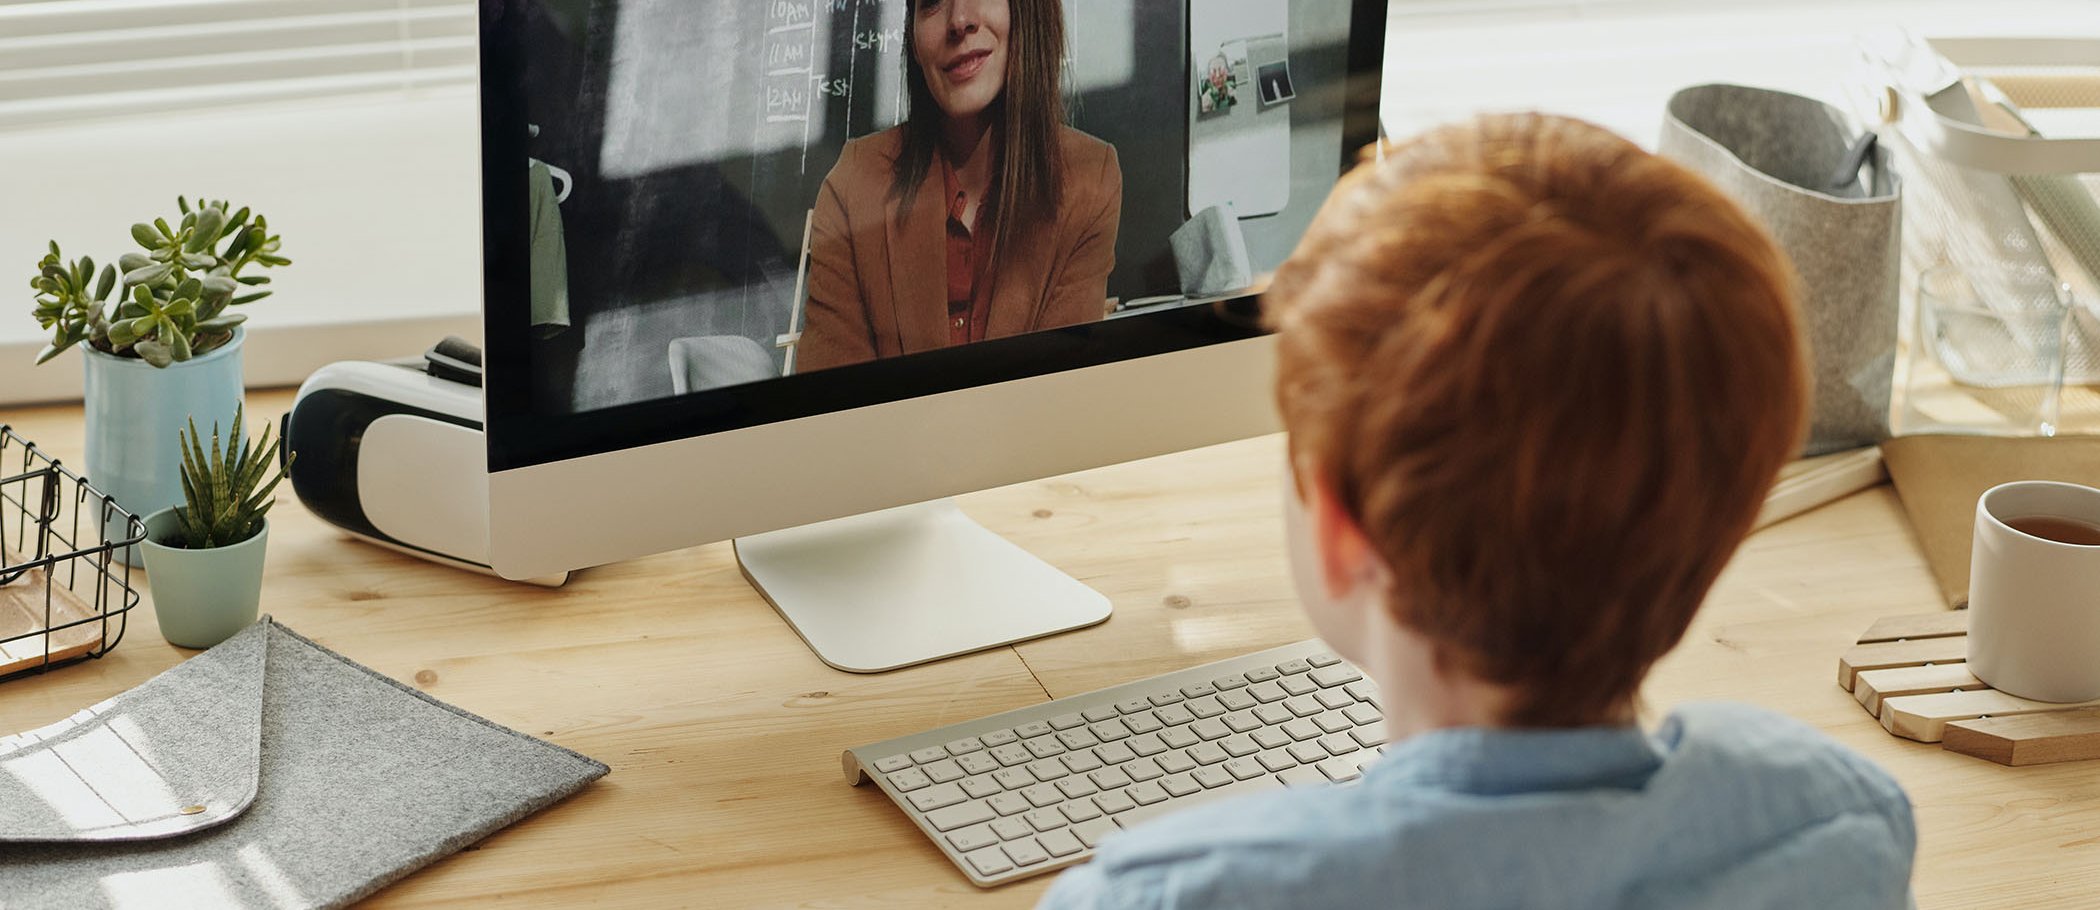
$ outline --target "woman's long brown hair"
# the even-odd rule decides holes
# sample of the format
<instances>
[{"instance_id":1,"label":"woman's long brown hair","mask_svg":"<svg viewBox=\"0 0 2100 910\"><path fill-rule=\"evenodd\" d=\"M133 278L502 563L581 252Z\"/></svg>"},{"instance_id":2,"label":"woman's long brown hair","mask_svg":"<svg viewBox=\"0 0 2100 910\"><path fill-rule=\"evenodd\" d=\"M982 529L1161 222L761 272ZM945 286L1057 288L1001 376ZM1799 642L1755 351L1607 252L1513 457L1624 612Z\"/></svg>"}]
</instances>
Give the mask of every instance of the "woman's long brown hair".
<instances>
[{"instance_id":1,"label":"woman's long brown hair","mask_svg":"<svg viewBox=\"0 0 2100 910\"><path fill-rule=\"evenodd\" d=\"M1010 0L1010 20L1004 91L995 106L1003 160L989 195L994 258L1033 227L1050 223L1058 205L1064 169L1059 132L1065 121L1062 73L1066 50L1065 24L1061 0ZM903 132L903 149L895 164L892 192L901 199L899 218L907 217L939 151L943 113L932 95L915 52L916 42L908 40L905 64L909 106Z\"/></svg>"}]
</instances>

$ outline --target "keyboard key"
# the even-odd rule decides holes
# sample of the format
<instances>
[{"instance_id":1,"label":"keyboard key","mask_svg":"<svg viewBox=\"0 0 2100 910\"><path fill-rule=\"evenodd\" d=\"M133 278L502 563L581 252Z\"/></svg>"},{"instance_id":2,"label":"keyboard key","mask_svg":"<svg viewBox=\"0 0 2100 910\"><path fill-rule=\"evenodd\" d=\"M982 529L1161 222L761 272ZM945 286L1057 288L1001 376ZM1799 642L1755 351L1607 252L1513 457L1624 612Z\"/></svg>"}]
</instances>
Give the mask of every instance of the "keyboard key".
<instances>
[{"instance_id":1,"label":"keyboard key","mask_svg":"<svg viewBox=\"0 0 2100 910\"><path fill-rule=\"evenodd\" d=\"M968 796L974 798L984 798L1000 792L1005 789L989 775L980 775L963 779L959 784Z\"/></svg>"},{"instance_id":2,"label":"keyboard key","mask_svg":"<svg viewBox=\"0 0 2100 910\"><path fill-rule=\"evenodd\" d=\"M1081 712L1083 718L1090 722L1104 721L1118 716L1118 711L1113 705L1104 705L1086 709Z\"/></svg>"},{"instance_id":3,"label":"keyboard key","mask_svg":"<svg viewBox=\"0 0 2100 910\"><path fill-rule=\"evenodd\" d=\"M1254 741L1265 749L1275 749L1287 745L1292 741L1289 736L1276 727L1266 727L1255 731L1250 735Z\"/></svg>"},{"instance_id":4,"label":"keyboard key","mask_svg":"<svg viewBox=\"0 0 2100 910\"><path fill-rule=\"evenodd\" d=\"M1008 841L1020 838L1032 836L1033 830L1023 819L1016 817L998 818L990 823L991 830L1003 840Z\"/></svg>"},{"instance_id":5,"label":"keyboard key","mask_svg":"<svg viewBox=\"0 0 2100 910\"><path fill-rule=\"evenodd\" d=\"M994 812L983 800L973 800L926 813L925 817L928 824L940 831L947 831L988 822L996 816Z\"/></svg>"},{"instance_id":6,"label":"keyboard key","mask_svg":"<svg viewBox=\"0 0 2100 910\"><path fill-rule=\"evenodd\" d=\"M1154 759L1158 766L1170 775L1191 770L1197 766L1196 762L1187 756L1185 752L1177 750L1159 755Z\"/></svg>"},{"instance_id":7,"label":"keyboard key","mask_svg":"<svg viewBox=\"0 0 2100 910\"><path fill-rule=\"evenodd\" d=\"M965 853L999 843L999 838L991 832L988 825L979 824L946 834L947 841L957 850Z\"/></svg>"},{"instance_id":8,"label":"keyboard key","mask_svg":"<svg viewBox=\"0 0 2100 910\"><path fill-rule=\"evenodd\" d=\"M1322 652L1306 659L1309 665L1316 668L1331 667L1341 662L1339 657L1331 653Z\"/></svg>"},{"instance_id":9,"label":"keyboard key","mask_svg":"<svg viewBox=\"0 0 2100 910\"><path fill-rule=\"evenodd\" d=\"M1221 766L1236 779L1244 780L1270 773L1254 758L1235 758L1228 761Z\"/></svg>"},{"instance_id":10,"label":"keyboard key","mask_svg":"<svg viewBox=\"0 0 2100 910\"><path fill-rule=\"evenodd\" d=\"M1271 749L1260 753L1255 758L1268 770L1274 772L1282 771L1295 766L1299 764L1294 757L1284 750L1280 749Z\"/></svg>"},{"instance_id":11,"label":"keyboard key","mask_svg":"<svg viewBox=\"0 0 2100 910\"><path fill-rule=\"evenodd\" d=\"M1229 690L1218 694L1219 703L1229 710L1236 712L1251 708L1258 704L1258 700L1243 690Z\"/></svg>"},{"instance_id":12,"label":"keyboard key","mask_svg":"<svg viewBox=\"0 0 2100 910\"><path fill-rule=\"evenodd\" d=\"M1298 717L1309 717L1319 713L1324 709L1317 700L1307 695L1301 695L1290 698L1283 703L1285 708Z\"/></svg>"},{"instance_id":13,"label":"keyboard key","mask_svg":"<svg viewBox=\"0 0 2100 910\"><path fill-rule=\"evenodd\" d=\"M1172 705L1160 708L1152 712L1153 716L1164 725L1171 727L1191 722L1196 718L1185 705Z\"/></svg>"},{"instance_id":14,"label":"keyboard key","mask_svg":"<svg viewBox=\"0 0 2100 910\"><path fill-rule=\"evenodd\" d=\"M1305 765L1280 772L1275 776L1289 787L1322 786L1330 783L1326 776L1311 765Z\"/></svg>"},{"instance_id":15,"label":"keyboard key","mask_svg":"<svg viewBox=\"0 0 2100 910\"><path fill-rule=\"evenodd\" d=\"M1058 737L1044 736L1026 740L1025 745L1029 753L1035 758L1045 758L1057 755L1066 751L1066 746L1060 743L1061 738L1069 734L1058 734Z\"/></svg>"},{"instance_id":16,"label":"keyboard key","mask_svg":"<svg viewBox=\"0 0 2100 910\"><path fill-rule=\"evenodd\" d=\"M1149 704L1157 707L1161 707L1181 702L1185 698L1177 692L1169 692L1150 696Z\"/></svg>"},{"instance_id":17,"label":"keyboard key","mask_svg":"<svg viewBox=\"0 0 2100 910\"><path fill-rule=\"evenodd\" d=\"M1236 711L1225 715L1221 718L1228 728L1237 733L1248 733L1265 725L1250 711Z\"/></svg>"},{"instance_id":18,"label":"keyboard key","mask_svg":"<svg viewBox=\"0 0 2100 910\"><path fill-rule=\"evenodd\" d=\"M1191 774L1194 780L1206 788L1215 788L1232 782L1236 779L1221 767L1211 766L1198 769Z\"/></svg>"},{"instance_id":19,"label":"keyboard key","mask_svg":"<svg viewBox=\"0 0 2100 910\"><path fill-rule=\"evenodd\" d=\"M894 789L900 792L911 792L931 785L933 782L925 772L916 768L911 768L891 774L886 777Z\"/></svg>"},{"instance_id":20,"label":"keyboard key","mask_svg":"<svg viewBox=\"0 0 2100 910\"><path fill-rule=\"evenodd\" d=\"M1098 818L1077 824L1070 829L1086 848L1095 848L1106 835L1119 829L1116 823L1108 819Z\"/></svg>"},{"instance_id":21,"label":"keyboard key","mask_svg":"<svg viewBox=\"0 0 2100 910\"><path fill-rule=\"evenodd\" d=\"M1062 731L1081 726L1085 723L1084 717L1075 712L1058 715L1049 719L1048 723L1053 729Z\"/></svg>"},{"instance_id":22,"label":"keyboard key","mask_svg":"<svg viewBox=\"0 0 2100 910\"><path fill-rule=\"evenodd\" d=\"M1332 755L1341 755L1356 751L1360 748L1352 738L1336 733L1321 737L1316 741Z\"/></svg>"},{"instance_id":23,"label":"keyboard key","mask_svg":"<svg viewBox=\"0 0 2100 910\"><path fill-rule=\"evenodd\" d=\"M1166 750L1168 747L1159 735L1148 733L1128 739L1124 744L1138 756L1150 756Z\"/></svg>"},{"instance_id":24,"label":"keyboard key","mask_svg":"<svg viewBox=\"0 0 2100 910\"><path fill-rule=\"evenodd\" d=\"M1285 676L1308 672L1311 667L1309 662L1301 659L1289 661L1276 665L1276 670Z\"/></svg>"},{"instance_id":25,"label":"keyboard key","mask_svg":"<svg viewBox=\"0 0 2100 910\"><path fill-rule=\"evenodd\" d=\"M1356 763L1347 759L1335 758L1318 764L1317 768L1331 780L1338 783L1355 780L1360 777L1360 772Z\"/></svg>"},{"instance_id":26,"label":"keyboard key","mask_svg":"<svg viewBox=\"0 0 2100 910\"><path fill-rule=\"evenodd\" d=\"M1027 763L1035 757L1030 752L1028 748L1017 743L1006 743L991 749L991 755L1003 766L1013 766Z\"/></svg>"},{"instance_id":27,"label":"keyboard key","mask_svg":"<svg viewBox=\"0 0 2100 910\"><path fill-rule=\"evenodd\" d=\"M1251 738L1244 734L1235 734L1218 742L1219 746L1229 755L1236 757L1251 755L1261 749Z\"/></svg>"},{"instance_id":28,"label":"keyboard key","mask_svg":"<svg viewBox=\"0 0 2100 910\"><path fill-rule=\"evenodd\" d=\"M1375 703L1375 687L1367 681L1345 684L1344 690L1361 701Z\"/></svg>"},{"instance_id":29,"label":"keyboard key","mask_svg":"<svg viewBox=\"0 0 2100 910\"><path fill-rule=\"evenodd\" d=\"M965 858L973 869L981 876L989 877L1012 870L1014 867L999 846L992 846L966 854Z\"/></svg>"},{"instance_id":30,"label":"keyboard key","mask_svg":"<svg viewBox=\"0 0 2100 910\"><path fill-rule=\"evenodd\" d=\"M1162 815L1179 811L1186 807L1244 795L1278 789L1282 786L1273 775L1264 775L1244 781L1234 781L1226 774L1227 783L1217 788L1204 790L1163 803L1140 807L1132 811L1115 816L1116 823L1126 829Z\"/></svg>"},{"instance_id":31,"label":"keyboard key","mask_svg":"<svg viewBox=\"0 0 2100 910\"><path fill-rule=\"evenodd\" d=\"M1376 707L1366 703L1359 702L1344 709L1344 714L1351 720L1359 725L1370 724L1382 719L1382 714Z\"/></svg>"},{"instance_id":32,"label":"keyboard key","mask_svg":"<svg viewBox=\"0 0 2100 910\"><path fill-rule=\"evenodd\" d=\"M1316 725L1328 733L1339 733L1350 729L1355 726L1345 715L1338 711L1329 711L1312 717Z\"/></svg>"},{"instance_id":33,"label":"keyboard key","mask_svg":"<svg viewBox=\"0 0 2100 910\"><path fill-rule=\"evenodd\" d=\"M922 812L927 812L964 802L969 797L956 783L934 785L908 794L907 799L915 808Z\"/></svg>"},{"instance_id":34,"label":"keyboard key","mask_svg":"<svg viewBox=\"0 0 2100 910\"><path fill-rule=\"evenodd\" d=\"M1063 801L1064 797L1058 787L1069 782L1076 781L1083 785L1088 785L1083 779L1069 778L1059 782L1059 786L1047 784L1038 784L1022 790L1019 794L1033 809L1054 805Z\"/></svg>"},{"instance_id":35,"label":"keyboard key","mask_svg":"<svg viewBox=\"0 0 2100 910\"><path fill-rule=\"evenodd\" d=\"M1133 732L1119 720L1108 720L1103 722L1092 724L1086 730L1100 741L1107 742L1127 738Z\"/></svg>"},{"instance_id":36,"label":"keyboard key","mask_svg":"<svg viewBox=\"0 0 2100 910\"><path fill-rule=\"evenodd\" d=\"M1294 744L1287 748L1288 754L1300 764L1313 764L1326 759L1330 754L1318 741L1308 741Z\"/></svg>"},{"instance_id":37,"label":"keyboard key","mask_svg":"<svg viewBox=\"0 0 2100 910\"><path fill-rule=\"evenodd\" d=\"M1106 768L1092 773L1088 776L1098 788L1102 790L1118 789L1129 786L1133 783L1132 779L1120 769L1112 768Z\"/></svg>"},{"instance_id":38,"label":"keyboard key","mask_svg":"<svg viewBox=\"0 0 2100 910\"><path fill-rule=\"evenodd\" d=\"M894 755L876 761L874 767L878 772L889 773L903 770L912 767L913 763L908 755Z\"/></svg>"},{"instance_id":39,"label":"keyboard key","mask_svg":"<svg viewBox=\"0 0 2100 910\"><path fill-rule=\"evenodd\" d=\"M1075 751L1061 757L1062 764L1071 771L1076 773L1089 771L1102 767L1103 762L1090 751Z\"/></svg>"},{"instance_id":40,"label":"keyboard key","mask_svg":"<svg viewBox=\"0 0 2100 910\"><path fill-rule=\"evenodd\" d=\"M1198 718L1208 718L1223 714L1226 710L1214 695L1187 701L1183 706L1193 715Z\"/></svg>"},{"instance_id":41,"label":"keyboard key","mask_svg":"<svg viewBox=\"0 0 2100 910\"><path fill-rule=\"evenodd\" d=\"M968 737L947 743L945 747L950 754L958 757L981 751L986 747L979 738L973 737Z\"/></svg>"},{"instance_id":42,"label":"keyboard key","mask_svg":"<svg viewBox=\"0 0 2100 910\"><path fill-rule=\"evenodd\" d=\"M1046 861L1050 857L1033 838L1023 838L1004 844L1001 848L1017 866L1027 866Z\"/></svg>"},{"instance_id":43,"label":"keyboard key","mask_svg":"<svg viewBox=\"0 0 2100 910\"><path fill-rule=\"evenodd\" d=\"M1329 666L1313 670L1309 675L1312 681L1323 688L1343 685L1363 679L1362 675L1352 667L1343 665L1339 666Z\"/></svg>"},{"instance_id":44,"label":"keyboard key","mask_svg":"<svg viewBox=\"0 0 2100 910\"><path fill-rule=\"evenodd\" d=\"M1038 831L1048 831L1066 826L1069 822L1061 813L1053 809L1037 809L1024 814L1023 818Z\"/></svg>"},{"instance_id":45,"label":"keyboard key","mask_svg":"<svg viewBox=\"0 0 2100 910\"><path fill-rule=\"evenodd\" d=\"M1220 718L1210 717L1196 722L1189 727L1190 731L1205 740L1214 740L1221 739L1231 734L1232 730Z\"/></svg>"},{"instance_id":46,"label":"keyboard key","mask_svg":"<svg viewBox=\"0 0 2100 910\"><path fill-rule=\"evenodd\" d=\"M1160 741L1171 748L1179 749L1191 746L1201 741L1201 737L1192 732L1188 726L1170 727L1158 734Z\"/></svg>"},{"instance_id":47,"label":"keyboard key","mask_svg":"<svg viewBox=\"0 0 2100 910\"><path fill-rule=\"evenodd\" d=\"M1263 723L1269 725L1279 725L1292 719L1296 716L1280 703L1259 705L1253 712L1254 716Z\"/></svg>"},{"instance_id":48,"label":"keyboard key","mask_svg":"<svg viewBox=\"0 0 2100 910\"><path fill-rule=\"evenodd\" d=\"M1286 676L1279 680L1280 687L1286 692L1293 696L1306 695L1320 688L1305 674Z\"/></svg>"},{"instance_id":49,"label":"keyboard key","mask_svg":"<svg viewBox=\"0 0 2100 910\"><path fill-rule=\"evenodd\" d=\"M1017 725L1013 731L1019 736L1025 739L1046 736L1054 732L1046 722L1036 721Z\"/></svg>"},{"instance_id":50,"label":"keyboard key","mask_svg":"<svg viewBox=\"0 0 2100 910\"><path fill-rule=\"evenodd\" d=\"M1259 683L1277 679L1281 674L1271 668L1258 668L1247 672L1243 675L1251 683Z\"/></svg>"},{"instance_id":51,"label":"keyboard key","mask_svg":"<svg viewBox=\"0 0 2100 910\"><path fill-rule=\"evenodd\" d=\"M1315 698L1325 707L1332 709L1342 709L1354 705L1357 701L1345 691L1337 688L1325 688L1314 693Z\"/></svg>"},{"instance_id":52,"label":"keyboard key","mask_svg":"<svg viewBox=\"0 0 2100 910\"><path fill-rule=\"evenodd\" d=\"M1147 758L1141 758L1118 766L1133 780L1141 782L1154 780L1160 777L1165 773L1154 760Z\"/></svg>"},{"instance_id":53,"label":"keyboard key","mask_svg":"<svg viewBox=\"0 0 2100 910\"><path fill-rule=\"evenodd\" d=\"M1005 768L993 773L992 777L1006 790L1018 790L1037 783L1042 779L1033 774L1031 770L1033 766L1023 767Z\"/></svg>"},{"instance_id":54,"label":"keyboard key","mask_svg":"<svg viewBox=\"0 0 2100 910\"><path fill-rule=\"evenodd\" d=\"M1066 776L1069 772L1066 762L1071 760L1073 756L1067 755L1055 760L1049 759L1040 760L1025 767L1035 781L1049 782Z\"/></svg>"},{"instance_id":55,"label":"keyboard key","mask_svg":"<svg viewBox=\"0 0 2100 910\"><path fill-rule=\"evenodd\" d=\"M1195 699L1216 694L1218 688L1208 683L1199 683L1181 687L1180 694L1189 699Z\"/></svg>"},{"instance_id":56,"label":"keyboard key","mask_svg":"<svg viewBox=\"0 0 2100 910\"><path fill-rule=\"evenodd\" d=\"M1140 806L1149 805L1167 800L1170 795L1156 782L1146 782L1131 786L1124 793Z\"/></svg>"},{"instance_id":57,"label":"keyboard key","mask_svg":"<svg viewBox=\"0 0 2100 910\"><path fill-rule=\"evenodd\" d=\"M1216 764L1224 761L1229 757L1220 746L1214 743L1205 742L1190 748L1187 753L1189 758L1202 765Z\"/></svg>"},{"instance_id":58,"label":"keyboard key","mask_svg":"<svg viewBox=\"0 0 2100 910\"><path fill-rule=\"evenodd\" d=\"M1057 738L1066 748L1074 750L1085 749L1099 744L1100 740L1084 729L1069 729L1057 734Z\"/></svg>"},{"instance_id":59,"label":"keyboard key","mask_svg":"<svg viewBox=\"0 0 2100 910\"><path fill-rule=\"evenodd\" d=\"M1250 685L1244 676L1234 675L1220 677L1212 681L1212 685L1219 690L1228 690L1241 688Z\"/></svg>"},{"instance_id":60,"label":"keyboard key","mask_svg":"<svg viewBox=\"0 0 2100 910\"><path fill-rule=\"evenodd\" d=\"M988 798L985 803L999 816L1011 816L1019 814L1033 808L1027 799L1016 793L1001 793Z\"/></svg>"},{"instance_id":61,"label":"keyboard key","mask_svg":"<svg viewBox=\"0 0 2100 910\"><path fill-rule=\"evenodd\" d=\"M1069 831L1059 830L1040 835L1037 839L1042 848L1053 857L1063 857L1073 855L1085 849L1079 838Z\"/></svg>"},{"instance_id":62,"label":"keyboard key","mask_svg":"<svg viewBox=\"0 0 2100 910\"><path fill-rule=\"evenodd\" d=\"M923 765L944 760L950 757L945 748L937 746L918 750L911 752L910 756L914 762Z\"/></svg>"},{"instance_id":63,"label":"keyboard key","mask_svg":"<svg viewBox=\"0 0 2100 910\"><path fill-rule=\"evenodd\" d=\"M1306 719L1301 718L1287 723L1280 728L1293 739L1299 741L1317 738L1317 737L1324 734L1317 725Z\"/></svg>"},{"instance_id":64,"label":"keyboard key","mask_svg":"<svg viewBox=\"0 0 2100 910\"><path fill-rule=\"evenodd\" d=\"M1094 797L1094 802L1104 813L1113 814L1130 810L1136 807L1136 803L1128 796L1120 792L1101 793Z\"/></svg>"},{"instance_id":65,"label":"keyboard key","mask_svg":"<svg viewBox=\"0 0 2100 910\"><path fill-rule=\"evenodd\" d=\"M1057 789L1064 794L1066 798L1074 799L1095 794L1100 790L1088 778L1081 776L1072 776L1059 781L1056 785Z\"/></svg>"},{"instance_id":66,"label":"keyboard key","mask_svg":"<svg viewBox=\"0 0 2100 910\"><path fill-rule=\"evenodd\" d=\"M929 778L936 783L944 783L961 779L966 775L958 763L951 759L947 759L927 765L920 769Z\"/></svg>"},{"instance_id":67,"label":"keyboard key","mask_svg":"<svg viewBox=\"0 0 2100 910\"><path fill-rule=\"evenodd\" d=\"M1110 742L1098 747L1093 750L1094 756L1106 765L1114 765L1129 761L1136 757L1135 752L1126 744L1122 742Z\"/></svg>"},{"instance_id":68,"label":"keyboard key","mask_svg":"<svg viewBox=\"0 0 2100 910\"><path fill-rule=\"evenodd\" d=\"M1118 711L1126 715L1131 714L1145 713L1154 703L1144 699L1133 699L1116 704Z\"/></svg>"},{"instance_id":69,"label":"keyboard key","mask_svg":"<svg viewBox=\"0 0 2100 910\"><path fill-rule=\"evenodd\" d=\"M1133 732L1141 734L1158 731L1165 726L1150 713L1128 715L1123 720L1125 726Z\"/></svg>"},{"instance_id":70,"label":"keyboard key","mask_svg":"<svg viewBox=\"0 0 2100 910\"><path fill-rule=\"evenodd\" d=\"M1005 729L980 735L979 739L987 748L991 748L1016 742L1019 737L1012 729Z\"/></svg>"},{"instance_id":71,"label":"keyboard key","mask_svg":"<svg viewBox=\"0 0 2100 910\"><path fill-rule=\"evenodd\" d=\"M1081 823L1102 817L1100 811L1091 801L1081 800L1063 804L1058 810L1074 823Z\"/></svg>"},{"instance_id":72,"label":"keyboard key","mask_svg":"<svg viewBox=\"0 0 2100 910\"><path fill-rule=\"evenodd\" d=\"M985 752L978 752L966 754L957 759L957 763L966 773L972 775L989 773L1000 769L998 761Z\"/></svg>"},{"instance_id":73,"label":"keyboard key","mask_svg":"<svg viewBox=\"0 0 2100 910\"><path fill-rule=\"evenodd\" d=\"M1387 742L1387 730L1385 722L1381 721L1376 723L1360 727L1350 731L1350 735L1359 743L1367 748L1383 745Z\"/></svg>"},{"instance_id":74,"label":"keyboard key","mask_svg":"<svg viewBox=\"0 0 2100 910\"><path fill-rule=\"evenodd\" d=\"M1181 797L1203 789L1200 784L1195 783L1191 775L1187 773L1165 776L1159 782L1163 789L1174 797Z\"/></svg>"},{"instance_id":75,"label":"keyboard key","mask_svg":"<svg viewBox=\"0 0 2100 910\"><path fill-rule=\"evenodd\" d=\"M1262 682L1249 687L1246 692L1260 702L1266 704L1281 701L1289 696L1276 682Z\"/></svg>"}]
</instances>

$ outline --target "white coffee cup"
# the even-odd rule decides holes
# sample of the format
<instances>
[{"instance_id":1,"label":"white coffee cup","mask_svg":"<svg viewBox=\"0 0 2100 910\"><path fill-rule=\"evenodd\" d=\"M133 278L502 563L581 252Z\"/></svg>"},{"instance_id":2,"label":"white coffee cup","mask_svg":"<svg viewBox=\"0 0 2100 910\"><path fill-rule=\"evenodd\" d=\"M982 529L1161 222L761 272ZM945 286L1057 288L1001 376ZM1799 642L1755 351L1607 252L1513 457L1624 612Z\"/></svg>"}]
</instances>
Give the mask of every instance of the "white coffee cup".
<instances>
[{"instance_id":1,"label":"white coffee cup","mask_svg":"<svg viewBox=\"0 0 2100 910\"><path fill-rule=\"evenodd\" d=\"M2017 696L2047 702L2077 702L2100 699L2100 546L2072 544L2027 533L2011 525L2037 517L2064 519L2100 527L2100 490L2076 484L2025 480L1996 486L1982 494L1977 507L1970 577L1968 659L1970 673L1996 689Z\"/></svg>"}]
</instances>

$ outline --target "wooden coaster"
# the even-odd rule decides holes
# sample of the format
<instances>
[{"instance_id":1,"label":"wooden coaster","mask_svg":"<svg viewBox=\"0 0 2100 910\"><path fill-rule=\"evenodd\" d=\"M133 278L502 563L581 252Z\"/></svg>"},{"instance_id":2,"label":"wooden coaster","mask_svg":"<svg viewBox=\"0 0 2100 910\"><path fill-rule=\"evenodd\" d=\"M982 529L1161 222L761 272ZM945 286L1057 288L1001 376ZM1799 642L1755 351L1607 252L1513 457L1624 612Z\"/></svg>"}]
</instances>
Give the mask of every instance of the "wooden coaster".
<instances>
[{"instance_id":1,"label":"wooden coaster","mask_svg":"<svg viewBox=\"0 0 2100 910\"><path fill-rule=\"evenodd\" d=\"M1967 611L1952 611L1879 620L1839 661L1839 683L1893 735L1921 742L1940 742L1945 749L2011 766L2100 758L2100 701L2081 703L2046 703L2021 698L1997 691L1973 676L1966 666Z\"/></svg>"},{"instance_id":2,"label":"wooden coaster","mask_svg":"<svg viewBox=\"0 0 2100 910\"><path fill-rule=\"evenodd\" d=\"M100 622L66 628L54 633L46 633L46 573L38 568L0 588L0 677L41 665L48 661L54 664L90 653L104 640ZM95 618L95 612L61 583L49 586L49 619L53 626Z\"/></svg>"}]
</instances>

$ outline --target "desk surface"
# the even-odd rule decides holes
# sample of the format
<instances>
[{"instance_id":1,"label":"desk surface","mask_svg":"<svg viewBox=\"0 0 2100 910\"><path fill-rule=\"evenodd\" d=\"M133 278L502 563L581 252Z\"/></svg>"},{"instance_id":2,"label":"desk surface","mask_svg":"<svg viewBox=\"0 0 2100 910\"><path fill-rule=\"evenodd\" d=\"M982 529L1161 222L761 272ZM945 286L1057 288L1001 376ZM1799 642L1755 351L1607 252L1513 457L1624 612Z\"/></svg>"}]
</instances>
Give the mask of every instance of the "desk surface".
<instances>
[{"instance_id":1,"label":"desk surface","mask_svg":"<svg viewBox=\"0 0 2100 910\"><path fill-rule=\"evenodd\" d=\"M837 762L840 749L1310 637L1290 595L1279 539L1279 441L1271 437L971 495L962 504L976 518L1109 595L1117 613L1102 627L888 674L858 677L824 667L742 579L727 545L709 546L586 571L561 590L541 590L448 570L346 540L285 497L275 512L264 609L303 634L441 699L604 760L614 773L582 793L380 893L377 905L812 906L1027 907L1048 882L1044 879L983 893L968 884L875 789L846 787ZM1884 485L1758 533L1732 563L1683 645L1658 665L1643 699L1652 714L1684 700L1727 698L1762 704L1811 723L1891 769L1910 791L1922 826L1917 886L1922 907L2091 907L2100 897L2100 775L2090 763L2011 769L1889 737L1835 683L1836 657L1877 617L1932 610L1935 589L1892 491ZM160 641L148 604L111 656L0 686L0 733L37 727L140 683L189 655ZM77 465L83 437L78 408L0 410L0 420ZM253 394L255 412L282 413L288 393Z\"/></svg>"}]
</instances>

